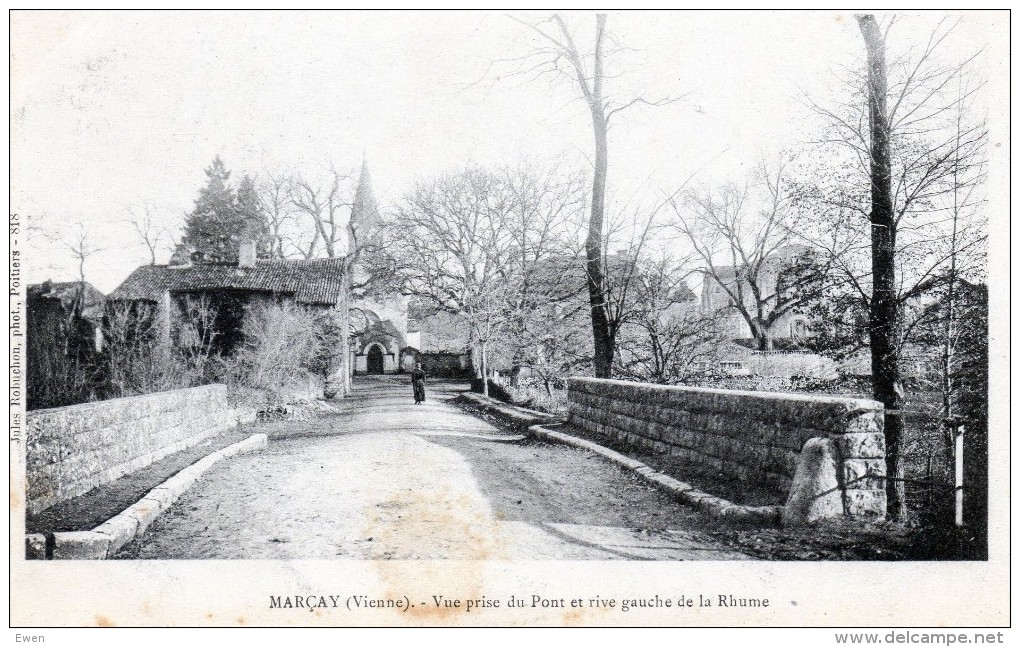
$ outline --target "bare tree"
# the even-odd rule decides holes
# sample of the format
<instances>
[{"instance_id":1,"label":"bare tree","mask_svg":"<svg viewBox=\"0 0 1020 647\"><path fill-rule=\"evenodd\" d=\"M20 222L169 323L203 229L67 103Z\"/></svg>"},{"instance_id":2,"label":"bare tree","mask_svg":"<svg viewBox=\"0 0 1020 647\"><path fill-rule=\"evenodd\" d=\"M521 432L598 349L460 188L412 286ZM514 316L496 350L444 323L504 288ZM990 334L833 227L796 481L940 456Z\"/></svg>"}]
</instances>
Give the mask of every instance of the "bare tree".
<instances>
[{"instance_id":1,"label":"bare tree","mask_svg":"<svg viewBox=\"0 0 1020 647\"><path fill-rule=\"evenodd\" d=\"M107 307L104 319L103 332L106 354L106 377L114 398L157 392L190 385L185 376L186 371L180 356L169 344L163 342L163 333L169 325L169 313L142 303L112 302Z\"/></svg>"},{"instance_id":2,"label":"bare tree","mask_svg":"<svg viewBox=\"0 0 1020 647\"><path fill-rule=\"evenodd\" d=\"M793 238L790 229L791 216L784 164L780 163L771 172L763 162L757 182L749 181L742 185L728 183L719 188L685 192L681 203L671 198L675 215L674 226L682 241L692 248L701 261L705 289L710 294L717 289L727 298L721 309L736 311L746 324L760 350L772 350L773 327L784 316L808 304L820 294L828 270L803 246L792 246Z\"/></svg>"},{"instance_id":3,"label":"bare tree","mask_svg":"<svg viewBox=\"0 0 1020 647\"><path fill-rule=\"evenodd\" d=\"M299 213L292 199L294 192L294 179L286 174L266 172L259 183L258 188L259 201L268 221L270 257L278 259L288 258L296 254L306 258L316 250L311 246L317 234L306 232L298 221Z\"/></svg>"},{"instance_id":4,"label":"bare tree","mask_svg":"<svg viewBox=\"0 0 1020 647\"><path fill-rule=\"evenodd\" d=\"M609 77L606 73L606 14L597 14L592 54L585 54L577 47L572 31L560 15L535 23L517 20L541 37L543 44L521 60L528 62L528 71L536 72L536 76L549 75L568 78L576 85L589 110L593 132L595 150L590 211L585 248L587 264L587 285L590 303L594 346L594 367L596 377L607 378L611 376L614 352L613 333L607 307L605 270L602 264L604 257L604 236L608 163L608 135L612 117L637 104L662 105L675 101L669 98L653 101L640 97L622 101L613 98L606 90L606 82Z\"/></svg>"},{"instance_id":5,"label":"bare tree","mask_svg":"<svg viewBox=\"0 0 1020 647\"><path fill-rule=\"evenodd\" d=\"M85 266L92 257L105 250L95 242L95 238L82 221L74 221L68 227L59 229L42 229L40 232L43 237L58 245L71 254L77 266L78 279L83 285L86 279Z\"/></svg>"},{"instance_id":6,"label":"bare tree","mask_svg":"<svg viewBox=\"0 0 1020 647\"><path fill-rule=\"evenodd\" d=\"M641 259L636 276L636 292L631 313L623 327L619 347L619 372L629 377L658 383L673 384L682 382L705 371L705 365L712 363L721 339L717 325L718 315L701 309L687 282L698 271L693 267L692 258L677 258L667 254L655 259Z\"/></svg>"},{"instance_id":7,"label":"bare tree","mask_svg":"<svg viewBox=\"0 0 1020 647\"><path fill-rule=\"evenodd\" d=\"M313 375L313 368L319 363L322 352L322 322L318 321L315 313L289 302L278 304L255 303L247 306L243 322L244 343L230 359L235 379L245 386L268 391L273 404L285 399L287 389L300 385Z\"/></svg>"},{"instance_id":8,"label":"bare tree","mask_svg":"<svg viewBox=\"0 0 1020 647\"><path fill-rule=\"evenodd\" d=\"M527 165L503 168L500 174L509 199L506 223L513 239L514 253L510 255L508 273L514 277L506 294L507 312L500 343L506 356L517 366L539 374L549 394L554 379L562 377L583 358L590 364L590 331L587 343L578 336L582 316L587 319L587 298L581 298L586 292L582 245L577 233L583 229L584 213L584 177L578 173L565 173L556 167L545 169Z\"/></svg>"},{"instance_id":9,"label":"bare tree","mask_svg":"<svg viewBox=\"0 0 1020 647\"><path fill-rule=\"evenodd\" d=\"M309 221L314 231L314 235L301 250L305 258L315 258L318 254L318 245L322 245L324 256L331 258L347 256L348 229L350 210L353 205L353 192L348 185L352 176L341 172L332 164L327 172L325 181L318 184L304 178L295 178L289 187L289 200Z\"/></svg>"},{"instance_id":10,"label":"bare tree","mask_svg":"<svg viewBox=\"0 0 1020 647\"><path fill-rule=\"evenodd\" d=\"M436 307L463 318L469 325L470 344L480 376L489 376L491 353L517 366L548 367L557 362L547 350L549 328L539 312L556 317L577 309L576 298L584 288L584 271L575 235L584 204L580 175L523 165L492 170L474 167L419 184L398 208L385 229L391 243L378 256L387 256L401 293L421 297Z\"/></svg>"},{"instance_id":11,"label":"bare tree","mask_svg":"<svg viewBox=\"0 0 1020 647\"><path fill-rule=\"evenodd\" d=\"M811 103L830 125L821 144L831 159L844 159L833 170L837 176L809 192L821 219L815 230L802 229L831 259L845 286L868 310L868 332L874 395L890 412L886 419L889 514L898 519L903 513L903 429L899 412L903 395L900 360L903 347L921 321L907 312L924 312L918 301L947 284L963 265L982 262L983 227L962 227L953 202L965 177L976 186L983 176L979 163L987 136L983 120L954 120L979 92L983 84L971 80L970 64L977 54L958 60L945 59L946 45L957 24L940 23L922 45L898 54L889 50L889 37L895 18L881 26L873 15L856 16L867 54L865 72L849 72L846 101L830 107Z\"/></svg>"},{"instance_id":12,"label":"bare tree","mask_svg":"<svg viewBox=\"0 0 1020 647\"><path fill-rule=\"evenodd\" d=\"M962 81L958 85L958 95L961 99L956 105L954 125L955 137L953 148L954 157L952 165L949 210L950 222L948 244L949 265L946 271L945 311L943 319L940 365L941 369L942 417L948 420L955 415L955 391L954 374L957 362L956 350L960 335L958 324L958 286L963 277L968 274L967 269L961 261L962 249L971 248L972 244L966 237L967 230L984 229L975 226L973 214L984 205L985 201L980 191L986 177L984 150L985 136L978 139L979 147L970 148L963 145L964 139L974 132L965 125L964 118L969 107L961 98L970 94L968 86ZM969 237L981 241L976 253L983 257L986 234L981 230L982 235ZM946 448L953 446L952 440L947 433ZM980 130L984 132L983 122Z\"/></svg>"},{"instance_id":13,"label":"bare tree","mask_svg":"<svg viewBox=\"0 0 1020 647\"><path fill-rule=\"evenodd\" d=\"M173 239L170 231L155 213L156 209L152 204L146 202L139 206L131 206L125 207L130 217L126 220L132 227L149 256L150 265L156 265L157 252L173 248Z\"/></svg>"},{"instance_id":14,"label":"bare tree","mask_svg":"<svg viewBox=\"0 0 1020 647\"><path fill-rule=\"evenodd\" d=\"M480 361L480 376L486 386L488 345L497 333L507 307L508 279L513 266L511 259L513 236L506 223L510 197L496 174L477 168L469 168L464 171L443 176L433 181L420 183L397 209L387 233L400 244L394 248L395 275L404 294L422 297L444 310L464 318L470 325L471 343L476 359Z\"/></svg>"},{"instance_id":15,"label":"bare tree","mask_svg":"<svg viewBox=\"0 0 1020 647\"><path fill-rule=\"evenodd\" d=\"M615 363L621 329L638 317L644 306L640 303L646 248L662 233L663 227L660 221L661 209L666 203L662 203L648 211L640 206L615 213L609 220L603 244L603 258L601 263L604 270L605 281L604 294L604 309L609 335L608 342L612 349ZM610 254L611 249L617 250Z\"/></svg>"}]
</instances>

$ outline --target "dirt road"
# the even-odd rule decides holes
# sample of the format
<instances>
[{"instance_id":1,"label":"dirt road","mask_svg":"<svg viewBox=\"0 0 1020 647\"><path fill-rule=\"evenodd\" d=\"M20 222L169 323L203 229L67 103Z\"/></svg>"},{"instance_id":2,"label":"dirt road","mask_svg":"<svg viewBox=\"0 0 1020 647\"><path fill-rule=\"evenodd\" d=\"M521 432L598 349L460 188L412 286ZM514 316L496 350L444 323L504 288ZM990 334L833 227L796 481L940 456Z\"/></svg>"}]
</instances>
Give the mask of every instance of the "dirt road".
<instances>
[{"instance_id":1,"label":"dirt road","mask_svg":"<svg viewBox=\"0 0 1020 647\"><path fill-rule=\"evenodd\" d=\"M304 422L287 422L267 426L270 447L263 453L239 456L218 465L149 528L147 534L121 550L120 558L164 559L215 558L270 559L667 559L747 559L746 555L723 546L698 529L704 521L697 511L680 505L630 474L588 452L564 446L533 442L500 429L450 403L460 386L432 386L426 404L415 406L405 377L362 378L338 414Z\"/></svg>"}]
</instances>

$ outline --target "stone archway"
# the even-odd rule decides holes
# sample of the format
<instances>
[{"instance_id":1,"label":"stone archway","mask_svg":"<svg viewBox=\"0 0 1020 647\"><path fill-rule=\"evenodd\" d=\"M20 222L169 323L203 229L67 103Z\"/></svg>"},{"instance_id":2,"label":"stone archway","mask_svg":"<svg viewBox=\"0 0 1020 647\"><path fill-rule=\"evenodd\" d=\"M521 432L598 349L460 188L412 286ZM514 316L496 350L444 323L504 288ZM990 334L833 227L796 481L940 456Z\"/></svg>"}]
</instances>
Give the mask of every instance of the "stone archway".
<instances>
[{"instance_id":1,"label":"stone archway","mask_svg":"<svg viewBox=\"0 0 1020 647\"><path fill-rule=\"evenodd\" d=\"M367 351L367 373L371 375L380 375L384 373L385 364L383 350L379 344L372 344Z\"/></svg>"}]
</instances>

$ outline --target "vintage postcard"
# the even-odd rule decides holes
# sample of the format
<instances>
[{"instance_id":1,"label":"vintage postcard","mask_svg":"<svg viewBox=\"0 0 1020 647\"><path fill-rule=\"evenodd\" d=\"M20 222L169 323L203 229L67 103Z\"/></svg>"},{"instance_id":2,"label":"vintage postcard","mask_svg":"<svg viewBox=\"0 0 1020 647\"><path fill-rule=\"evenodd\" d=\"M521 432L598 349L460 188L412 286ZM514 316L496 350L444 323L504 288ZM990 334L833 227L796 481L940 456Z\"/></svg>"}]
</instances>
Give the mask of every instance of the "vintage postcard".
<instances>
[{"instance_id":1,"label":"vintage postcard","mask_svg":"<svg viewBox=\"0 0 1020 647\"><path fill-rule=\"evenodd\" d=\"M565 626L959 628L953 641L992 642L986 629L1009 627L1009 13L1005 11L221 11L14 11L10 12L10 623L27 640L52 627Z\"/></svg>"}]
</instances>

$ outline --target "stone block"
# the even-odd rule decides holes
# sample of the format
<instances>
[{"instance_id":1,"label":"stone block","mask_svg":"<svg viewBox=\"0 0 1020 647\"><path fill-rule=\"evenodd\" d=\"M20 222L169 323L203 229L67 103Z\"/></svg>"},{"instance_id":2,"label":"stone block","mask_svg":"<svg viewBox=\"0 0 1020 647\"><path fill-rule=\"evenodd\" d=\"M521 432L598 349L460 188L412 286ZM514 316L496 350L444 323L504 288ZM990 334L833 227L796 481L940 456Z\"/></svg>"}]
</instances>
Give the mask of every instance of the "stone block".
<instances>
[{"instance_id":1,"label":"stone block","mask_svg":"<svg viewBox=\"0 0 1020 647\"><path fill-rule=\"evenodd\" d=\"M91 531L76 532L62 532L54 533L54 542L52 560L87 560L106 559L112 538L107 535Z\"/></svg>"},{"instance_id":2,"label":"stone block","mask_svg":"<svg viewBox=\"0 0 1020 647\"><path fill-rule=\"evenodd\" d=\"M800 453L791 451L784 449L773 450L774 454L777 458L779 469L775 470L777 473L786 475L792 478L795 474L799 460Z\"/></svg>"},{"instance_id":3,"label":"stone block","mask_svg":"<svg viewBox=\"0 0 1020 647\"><path fill-rule=\"evenodd\" d=\"M46 539L44 535L36 533L26 535L26 547L25 560L46 560Z\"/></svg>"},{"instance_id":4,"label":"stone block","mask_svg":"<svg viewBox=\"0 0 1020 647\"><path fill-rule=\"evenodd\" d=\"M137 533L142 534L163 510L161 502L155 498L143 497L142 499L125 510L122 514L127 516L134 520L137 524Z\"/></svg>"},{"instance_id":5,"label":"stone block","mask_svg":"<svg viewBox=\"0 0 1020 647\"><path fill-rule=\"evenodd\" d=\"M852 416L843 427L846 433L882 433L884 429L884 414L880 411L864 413Z\"/></svg>"},{"instance_id":6,"label":"stone block","mask_svg":"<svg viewBox=\"0 0 1020 647\"><path fill-rule=\"evenodd\" d=\"M735 505L725 509L723 518L731 521L743 523L749 523L757 525L773 525L779 523L782 517L783 506L739 506Z\"/></svg>"},{"instance_id":7,"label":"stone block","mask_svg":"<svg viewBox=\"0 0 1020 647\"><path fill-rule=\"evenodd\" d=\"M678 493L685 492L695 489L691 485L660 473L652 478L652 480L671 492Z\"/></svg>"},{"instance_id":8,"label":"stone block","mask_svg":"<svg viewBox=\"0 0 1020 647\"><path fill-rule=\"evenodd\" d=\"M139 525L137 520L130 515L122 513L108 520L92 531L103 534L110 538L107 557L111 557L122 547L135 538L139 531L138 529Z\"/></svg>"},{"instance_id":9,"label":"stone block","mask_svg":"<svg viewBox=\"0 0 1020 647\"><path fill-rule=\"evenodd\" d=\"M884 459L886 452L884 433L846 433L834 437L838 451L844 459L853 458L869 458Z\"/></svg>"},{"instance_id":10,"label":"stone block","mask_svg":"<svg viewBox=\"0 0 1020 647\"><path fill-rule=\"evenodd\" d=\"M846 513L849 517L868 518L884 518L887 512L887 502L885 490L847 490L844 494L844 505Z\"/></svg>"},{"instance_id":11,"label":"stone block","mask_svg":"<svg viewBox=\"0 0 1020 647\"><path fill-rule=\"evenodd\" d=\"M681 493L681 499L691 505L698 506L702 500L709 498L714 498L706 493L696 489L692 489Z\"/></svg>"},{"instance_id":12,"label":"stone block","mask_svg":"<svg viewBox=\"0 0 1020 647\"><path fill-rule=\"evenodd\" d=\"M884 479L886 468L884 459L845 459L842 463L842 475L844 487L848 490L881 490L885 487Z\"/></svg>"},{"instance_id":13,"label":"stone block","mask_svg":"<svg viewBox=\"0 0 1020 647\"><path fill-rule=\"evenodd\" d=\"M635 469L639 467L644 466L644 464L636 460L614 452L615 456L613 458L616 462L623 466L631 469Z\"/></svg>"},{"instance_id":14,"label":"stone block","mask_svg":"<svg viewBox=\"0 0 1020 647\"><path fill-rule=\"evenodd\" d=\"M697 507L702 510L714 515L721 515L722 511L728 506L732 506L733 504L721 498L706 494L705 496L700 497L697 503Z\"/></svg>"},{"instance_id":15,"label":"stone block","mask_svg":"<svg viewBox=\"0 0 1020 647\"><path fill-rule=\"evenodd\" d=\"M176 500L180 497L181 493L177 493L161 485L156 487L147 494L146 498L152 499L159 502L160 506L164 511L170 508Z\"/></svg>"},{"instance_id":16,"label":"stone block","mask_svg":"<svg viewBox=\"0 0 1020 647\"><path fill-rule=\"evenodd\" d=\"M59 500L60 490L60 464L51 464L32 469L26 469L27 491L26 490L27 501L26 508L30 514L35 514L51 506Z\"/></svg>"},{"instance_id":17,"label":"stone block","mask_svg":"<svg viewBox=\"0 0 1020 647\"><path fill-rule=\"evenodd\" d=\"M838 478L839 463L833 441L826 438L813 438L806 443L802 452L784 510L782 519L784 526L800 526L824 519L843 516L843 500Z\"/></svg>"}]
</instances>

